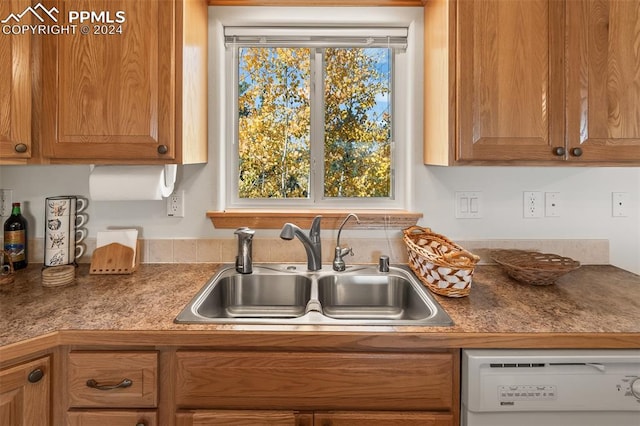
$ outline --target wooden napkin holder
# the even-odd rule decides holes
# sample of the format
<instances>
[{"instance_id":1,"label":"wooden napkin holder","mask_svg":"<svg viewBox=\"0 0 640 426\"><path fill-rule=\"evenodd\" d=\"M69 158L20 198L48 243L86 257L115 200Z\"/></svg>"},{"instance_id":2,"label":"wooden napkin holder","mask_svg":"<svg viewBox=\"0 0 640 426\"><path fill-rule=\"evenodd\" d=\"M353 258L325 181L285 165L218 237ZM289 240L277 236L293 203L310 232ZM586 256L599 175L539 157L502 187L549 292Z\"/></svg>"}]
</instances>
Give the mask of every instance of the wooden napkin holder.
<instances>
[{"instance_id":1,"label":"wooden napkin holder","mask_svg":"<svg viewBox=\"0 0 640 426\"><path fill-rule=\"evenodd\" d=\"M91 265L89 270L90 274L130 274L134 272L139 265L140 256L139 255L140 243L136 240L136 250L118 243L111 243L95 249L92 256Z\"/></svg>"}]
</instances>

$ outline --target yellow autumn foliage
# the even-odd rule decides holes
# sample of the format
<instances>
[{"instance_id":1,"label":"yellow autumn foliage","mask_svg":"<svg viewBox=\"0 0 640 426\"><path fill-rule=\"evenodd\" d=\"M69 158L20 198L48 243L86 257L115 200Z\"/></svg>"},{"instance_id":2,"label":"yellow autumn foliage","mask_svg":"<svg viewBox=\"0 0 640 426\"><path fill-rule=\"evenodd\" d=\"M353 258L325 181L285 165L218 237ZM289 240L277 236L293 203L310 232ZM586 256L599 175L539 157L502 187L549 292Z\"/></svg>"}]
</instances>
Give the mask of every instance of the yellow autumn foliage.
<instances>
[{"instance_id":1,"label":"yellow autumn foliage","mask_svg":"<svg viewBox=\"0 0 640 426\"><path fill-rule=\"evenodd\" d=\"M311 97L311 48L271 48L253 47L239 49L238 143L239 155L239 197L244 198L308 198L310 189ZM324 197L390 197L391 165L391 138L389 104L377 102L379 98L390 98L388 62L389 49L331 48L324 51L324 94L324 121Z\"/></svg>"}]
</instances>

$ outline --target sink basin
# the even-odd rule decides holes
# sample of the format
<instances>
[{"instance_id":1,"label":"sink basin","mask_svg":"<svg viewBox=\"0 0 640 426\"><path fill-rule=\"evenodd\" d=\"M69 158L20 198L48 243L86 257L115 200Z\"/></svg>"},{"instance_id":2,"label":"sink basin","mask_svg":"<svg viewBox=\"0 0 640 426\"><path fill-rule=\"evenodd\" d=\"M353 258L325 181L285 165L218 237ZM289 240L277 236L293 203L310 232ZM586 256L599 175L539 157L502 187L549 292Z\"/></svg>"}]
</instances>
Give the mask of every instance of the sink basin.
<instances>
[{"instance_id":1,"label":"sink basin","mask_svg":"<svg viewBox=\"0 0 640 426\"><path fill-rule=\"evenodd\" d=\"M421 320L429 317L434 313L429 305L416 291L409 280L401 276L395 275L336 275L322 277L318 281L318 299L323 308L323 313L327 316L334 318L405 320Z\"/></svg>"},{"instance_id":2,"label":"sink basin","mask_svg":"<svg viewBox=\"0 0 640 426\"><path fill-rule=\"evenodd\" d=\"M247 275L239 274L234 274L220 277L217 284L203 296L197 308L197 313L202 316L210 318L269 318L274 317L283 318L296 317L304 315L311 291L311 279L304 276L296 275L254 274Z\"/></svg>"},{"instance_id":3,"label":"sink basin","mask_svg":"<svg viewBox=\"0 0 640 426\"><path fill-rule=\"evenodd\" d=\"M296 264L253 264L253 274L239 274L233 265L226 265L206 283L175 319L176 323L274 324L293 325L414 325L448 326L453 324L449 316L406 266L391 266L389 272L379 272L375 266L359 265L349 267L343 272L335 272L329 266L317 271L308 271L306 265Z\"/></svg>"}]
</instances>

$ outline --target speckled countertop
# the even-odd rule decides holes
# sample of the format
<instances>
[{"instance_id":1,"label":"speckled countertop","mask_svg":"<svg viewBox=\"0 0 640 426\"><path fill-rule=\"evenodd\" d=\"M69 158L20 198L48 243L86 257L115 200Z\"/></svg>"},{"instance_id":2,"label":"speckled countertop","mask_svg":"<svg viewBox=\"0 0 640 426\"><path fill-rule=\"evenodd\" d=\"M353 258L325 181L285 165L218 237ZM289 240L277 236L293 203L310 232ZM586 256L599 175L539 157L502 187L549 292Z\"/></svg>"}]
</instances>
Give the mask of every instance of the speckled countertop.
<instances>
[{"instance_id":1,"label":"speckled countertop","mask_svg":"<svg viewBox=\"0 0 640 426\"><path fill-rule=\"evenodd\" d=\"M185 332L217 333L221 330L250 331L295 331L317 332L416 333L454 334L458 336L499 333L559 333L563 334L600 333L621 333L637 335L640 343L640 276L611 266L584 266L560 278L555 285L547 286L524 285L510 279L497 265L481 265L476 268L470 296L458 299L435 296L456 324L450 327L349 327L327 326L250 326L174 324L175 317L218 268L218 264L144 264L132 275L89 275L88 265L80 265L76 272L76 283L63 287L44 288L42 284L40 266L34 265L17 273L15 283L0 286L0 347L58 331L71 330L110 331L140 331L176 333Z\"/></svg>"}]
</instances>

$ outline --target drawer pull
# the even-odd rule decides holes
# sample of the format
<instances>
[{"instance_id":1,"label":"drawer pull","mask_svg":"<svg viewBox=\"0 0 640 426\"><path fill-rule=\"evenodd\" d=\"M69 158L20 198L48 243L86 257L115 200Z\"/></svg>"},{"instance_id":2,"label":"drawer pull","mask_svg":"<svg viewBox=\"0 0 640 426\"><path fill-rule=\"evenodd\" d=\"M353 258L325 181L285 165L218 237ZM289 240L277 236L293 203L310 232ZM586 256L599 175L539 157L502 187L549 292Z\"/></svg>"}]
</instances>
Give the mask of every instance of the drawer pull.
<instances>
[{"instance_id":1,"label":"drawer pull","mask_svg":"<svg viewBox=\"0 0 640 426\"><path fill-rule=\"evenodd\" d=\"M106 391L121 388L126 388L131 386L133 382L129 379L125 378L120 383L112 385L104 385L99 383L93 379L89 379L86 383L87 387L95 389L100 390Z\"/></svg>"}]
</instances>

